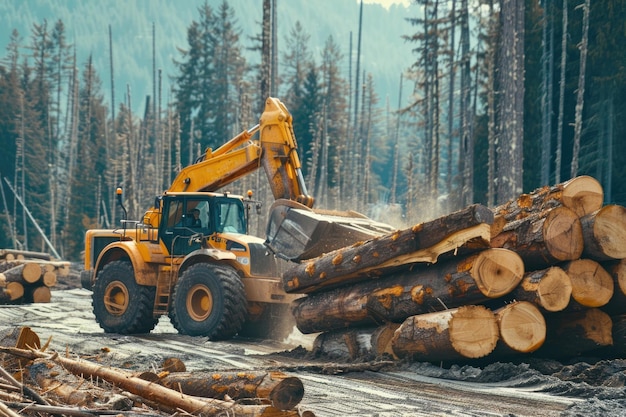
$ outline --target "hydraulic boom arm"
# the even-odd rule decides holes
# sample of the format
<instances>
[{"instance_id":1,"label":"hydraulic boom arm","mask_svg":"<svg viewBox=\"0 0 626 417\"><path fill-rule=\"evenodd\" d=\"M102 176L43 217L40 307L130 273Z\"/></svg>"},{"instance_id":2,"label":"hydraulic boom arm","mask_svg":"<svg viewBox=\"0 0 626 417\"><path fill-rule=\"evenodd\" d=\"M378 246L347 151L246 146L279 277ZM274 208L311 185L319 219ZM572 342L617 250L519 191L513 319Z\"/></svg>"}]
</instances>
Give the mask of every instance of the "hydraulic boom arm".
<instances>
[{"instance_id":1,"label":"hydraulic boom arm","mask_svg":"<svg viewBox=\"0 0 626 417\"><path fill-rule=\"evenodd\" d=\"M308 207L312 207L314 200L308 195L301 171L301 164L297 151L297 145L292 125L292 116L281 101L275 98L268 98L259 124L241 133L214 151L210 148L193 164L183 169L173 181L168 191L215 191L256 170L262 165L266 173L274 198L296 201ZM251 138L258 132L257 141Z\"/></svg>"}]
</instances>

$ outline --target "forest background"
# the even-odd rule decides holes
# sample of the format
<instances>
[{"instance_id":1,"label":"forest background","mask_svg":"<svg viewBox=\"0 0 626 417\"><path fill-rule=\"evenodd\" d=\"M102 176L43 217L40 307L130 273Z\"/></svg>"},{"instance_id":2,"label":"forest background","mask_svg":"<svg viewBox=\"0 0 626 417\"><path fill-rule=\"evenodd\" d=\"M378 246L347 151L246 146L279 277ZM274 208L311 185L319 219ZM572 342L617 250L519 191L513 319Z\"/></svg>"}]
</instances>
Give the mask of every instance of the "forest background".
<instances>
[{"instance_id":1,"label":"forest background","mask_svg":"<svg viewBox=\"0 0 626 417\"><path fill-rule=\"evenodd\" d=\"M48 251L53 247L64 259L80 260L85 229L118 226L121 215L115 204L115 187L122 187L129 218L138 220L181 168L193 162L208 147L215 148L258 122L267 95L279 97L291 112L309 193L317 198L317 207L357 210L400 227L437 217L476 202L494 206L525 192L587 173L603 184L606 203L626 204L626 150L624 114L626 93L626 0L414 0L408 5L383 6L350 0L248 0L99 2L30 0L26 2L0 0L0 43L7 45L0 63L0 247ZM272 198L261 171L227 187L237 194L251 188L268 208ZM265 219L261 216L253 220L253 234L263 235Z\"/></svg>"}]
</instances>

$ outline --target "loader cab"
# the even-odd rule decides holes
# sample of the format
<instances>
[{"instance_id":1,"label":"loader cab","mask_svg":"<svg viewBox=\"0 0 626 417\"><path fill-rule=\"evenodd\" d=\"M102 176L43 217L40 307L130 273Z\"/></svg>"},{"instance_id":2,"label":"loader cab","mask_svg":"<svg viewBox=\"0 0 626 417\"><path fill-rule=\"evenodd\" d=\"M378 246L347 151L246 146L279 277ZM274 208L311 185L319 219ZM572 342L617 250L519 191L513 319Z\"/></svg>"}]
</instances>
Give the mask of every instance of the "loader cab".
<instances>
[{"instance_id":1,"label":"loader cab","mask_svg":"<svg viewBox=\"0 0 626 417\"><path fill-rule=\"evenodd\" d=\"M192 193L185 195L163 195L161 204L162 210L161 225L159 229L159 237L168 249L169 254L175 256L183 256L202 247L205 238L216 233L246 233L246 222L244 206L240 198L204 193Z\"/></svg>"}]
</instances>

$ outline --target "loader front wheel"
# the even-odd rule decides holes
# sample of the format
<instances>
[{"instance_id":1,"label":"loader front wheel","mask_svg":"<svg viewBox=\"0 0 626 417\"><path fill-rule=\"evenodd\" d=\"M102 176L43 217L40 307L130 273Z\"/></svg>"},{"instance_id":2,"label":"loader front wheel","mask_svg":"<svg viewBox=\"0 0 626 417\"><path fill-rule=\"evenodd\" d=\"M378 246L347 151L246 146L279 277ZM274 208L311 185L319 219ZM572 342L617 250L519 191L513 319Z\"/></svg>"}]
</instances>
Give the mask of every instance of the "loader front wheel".
<instances>
[{"instance_id":1,"label":"loader front wheel","mask_svg":"<svg viewBox=\"0 0 626 417\"><path fill-rule=\"evenodd\" d=\"M154 287L143 286L136 283L131 262L118 260L107 264L98 274L93 287L92 304L93 310L96 320L102 329L108 333L131 334L149 333L155 326L158 320L153 317L152 310L155 294Z\"/></svg>"},{"instance_id":2,"label":"loader front wheel","mask_svg":"<svg viewBox=\"0 0 626 417\"><path fill-rule=\"evenodd\" d=\"M206 336L213 340L222 340L229 339L238 333L246 319L247 311L247 304L243 284L235 270L225 265L200 263L191 266L180 277L175 287L169 314L172 323L179 333L194 336Z\"/></svg>"}]
</instances>

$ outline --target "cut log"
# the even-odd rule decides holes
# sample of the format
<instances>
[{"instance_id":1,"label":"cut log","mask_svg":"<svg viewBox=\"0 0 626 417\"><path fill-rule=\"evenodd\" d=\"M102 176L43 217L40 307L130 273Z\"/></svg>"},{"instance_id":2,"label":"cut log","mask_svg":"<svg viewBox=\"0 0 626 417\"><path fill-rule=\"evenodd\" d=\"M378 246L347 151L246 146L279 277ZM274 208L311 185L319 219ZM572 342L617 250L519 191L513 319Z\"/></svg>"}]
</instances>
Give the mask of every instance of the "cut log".
<instances>
[{"instance_id":1,"label":"cut log","mask_svg":"<svg viewBox=\"0 0 626 417\"><path fill-rule=\"evenodd\" d=\"M4 288L0 289L0 304L5 304L14 301L18 300L23 297L24 293L24 286L19 282L9 282L4 285Z\"/></svg>"},{"instance_id":2,"label":"cut log","mask_svg":"<svg viewBox=\"0 0 626 417\"><path fill-rule=\"evenodd\" d=\"M401 322L410 316L480 302L505 295L518 285L524 275L524 267L521 259L515 252L495 247L459 260L451 260L395 274L376 280L359 283L329 291L312 294L296 300L292 303L292 312L299 330L304 334L336 330L352 326L372 326L387 322Z\"/></svg>"},{"instance_id":3,"label":"cut log","mask_svg":"<svg viewBox=\"0 0 626 417\"><path fill-rule=\"evenodd\" d=\"M52 396L58 402L71 405L79 405L84 407L93 405L94 401L94 392L99 388L89 383L85 385L83 381L79 381L78 377L71 375L67 375L60 366L43 359L36 359L33 364L29 366L29 374L46 393L46 395ZM59 379L61 375L65 380Z\"/></svg>"},{"instance_id":4,"label":"cut log","mask_svg":"<svg viewBox=\"0 0 626 417\"><path fill-rule=\"evenodd\" d=\"M521 353L530 353L535 351L540 348L545 341L546 335L546 323L542 314L534 304L524 301L519 301L508 305L495 311L498 322L498 326L500 335L500 340L502 347L512 352Z\"/></svg>"},{"instance_id":5,"label":"cut log","mask_svg":"<svg viewBox=\"0 0 626 417\"><path fill-rule=\"evenodd\" d=\"M186 372L186 366L182 360L178 358L174 357L170 357L165 359L162 363L162 371L170 373L175 372Z\"/></svg>"},{"instance_id":6,"label":"cut log","mask_svg":"<svg viewBox=\"0 0 626 417\"><path fill-rule=\"evenodd\" d=\"M45 271L41 278L41 281L44 285L48 287L52 287L56 285L57 281L57 275L55 271Z\"/></svg>"},{"instance_id":7,"label":"cut log","mask_svg":"<svg viewBox=\"0 0 626 417\"><path fill-rule=\"evenodd\" d=\"M596 211L581 218L581 222L584 241L584 256L599 261L622 259L626 258L626 208L618 205L608 205Z\"/></svg>"},{"instance_id":8,"label":"cut log","mask_svg":"<svg viewBox=\"0 0 626 417\"><path fill-rule=\"evenodd\" d=\"M371 341L372 351L377 357L384 355L389 355L397 359L392 347L392 341L396 330L400 327L400 323L387 323L387 324L377 327L372 334L370 341Z\"/></svg>"},{"instance_id":9,"label":"cut log","mask_svg":"<svg viewBox=\"0 0 626 417\"><path fill-rule=\"evenodd\" d=\"M572 284L569 275L559 267L554 266L546 269L526 273L520 284L507 297L508 299L522 301L528 301L548 312L556 312L564 310L568 305L570 301L572 292Z\"/></svg>"},{"instance_id":10,"label":"cut log","mask_svg":"<svg viewBox=\"0 0 626 417\"><path fill-rule=\"evenodd\" d=\"M564 206L575 212L578 218L593 212L602 207L604 195L602 186L595 178L583 175L553 186L544 186L529 193L520 195L517 199L510 201L494 209L495 216L494 225L501 225L524 218L534 213L541 212L559 206Z\"/></svg>"},{"instance_id":11,"label":"cut log","mask_svg":"<svg viewBox=\"0 0 626 417\"><path fill-rule=\"evenodd\" d=\"M42 270L40 265L36 263L25 263L14 266L10 269L3 271L2 273L6 282L12 282L35 283L41 278L42 274Z\"/></svg>"},{"instance_id":12,"label":"cut log","mask_svg":"<svg viewBox=\"0 0 626 417\"><path fill-rule=\"evenodd\" d=\"M604 346L611 346L613 342L612 331L612 321L609 315L597 308L589 308L581 311L553 313L545 316L547 327L547 335L545 344L538 350L537 354L557 359L577 356Z\"/></svg>"},{"instance_id":13,"label":"cut log","mask_svg":"<svg viewBox=\"0 0 626 417\"><path fill-rule=\"evenodd\" d=\"M24 302L29 303L49 303L51 300L51 291L49 287L42 285L35 286L25 287Z\"/></svg>"},{"instance_id":14,"label":"cut log","mask_svg":"<svg viewBox=\"0 0 626 417\"><path fill-rule=\"evenodd\" d=\"M563 270L567 273L570 278L572 286L572 298L579 304L585 307L600 307L606 305L610 300L614 293L614 283L613 279L607 271L596 261L589 259L580 259L574 261L568 262L562 265Z\"/></svg>"},{"instance_id":15,"label":"cut log","mask_svg":"<svg viewBox=\"0 0 626 417\"><path fill-rule=\"evenodd\" d=\"M228 397L234 400L254 398L266 400L276 408L283 410L289 410L295 408L303 398L304 392L304 387L300 379L280 372L225 372L215 373L198 371L193 373L183 372L171 373L160 380L161 384L173 390L179 391L184 394L199 397L221 399Z\"/></svg>"},{"instance_id":16,"label":"cut log","mask_svg":"<svg viewBox=\"0 0 626 417\"><path fill-rule=\"evenodd\" d=\"M337 250L294 266L283 274L283 284L286 292L313 293L321 289L325 290L349 283L369 278L376 278L400 266L415 263L434 263L443 253L466 253L487 247L493 214L488 208L480 205L472 205L461 211L390 234L355 245Z\"/></svg>"},{"instance_id":17,"label":"cut log","mask_svg":"<svg viewBox=\"0 0 626 417\"><path fill-rule=\"evenodd\" d=\"M516 251L522 258L528 270L536 270L546 268L560 262L578 259L583 251L583 242L582 227L579 219L575 212L565 207L561 206L538 213L513 222L507 223L499 234L491 238L491 246L505 248Z\"/></svg>"},{"instance_id":18,"label":"cut log","mask_svg":"<svg viewBox=\"0 0 626 417\"><path fill-rule=\"evenodd\" d=\"M626 258L618 261L606 261L601 263L602 267L609 273L614 283L614 291L611 300L604 306L602 306L602 310L613 316L623 315L626 314Z\"/></svg>"},{"instance_id":19,"label":"cut log","mask_svg":"<svg viewBox=\"0 0 626 417\"><path fill-rule=\"evenodd\" d=\"M432 361L453 360L465 358L481 358L491 353L497 344L499 333L495 313L483 306L468 305L454 309L433 313L408 317L396 331L392 343L393 352L400 358L409 358L420 361Z\"/></svg>"},{"instance_id":20,"label":"cut log","mask_svg":"<svg viewBox=\"0 0 626 417\"><path fill-rule=\"evenodd\" d=\"M316 355L322 355L327 358L333 360L354 360L358 358L367 358L372 352L371 340L372 334L375 328L369 327L368 328L350 329L327 332L320 333L315 339L313 343L312 352Z\"/></svg>"}]
</instances>

